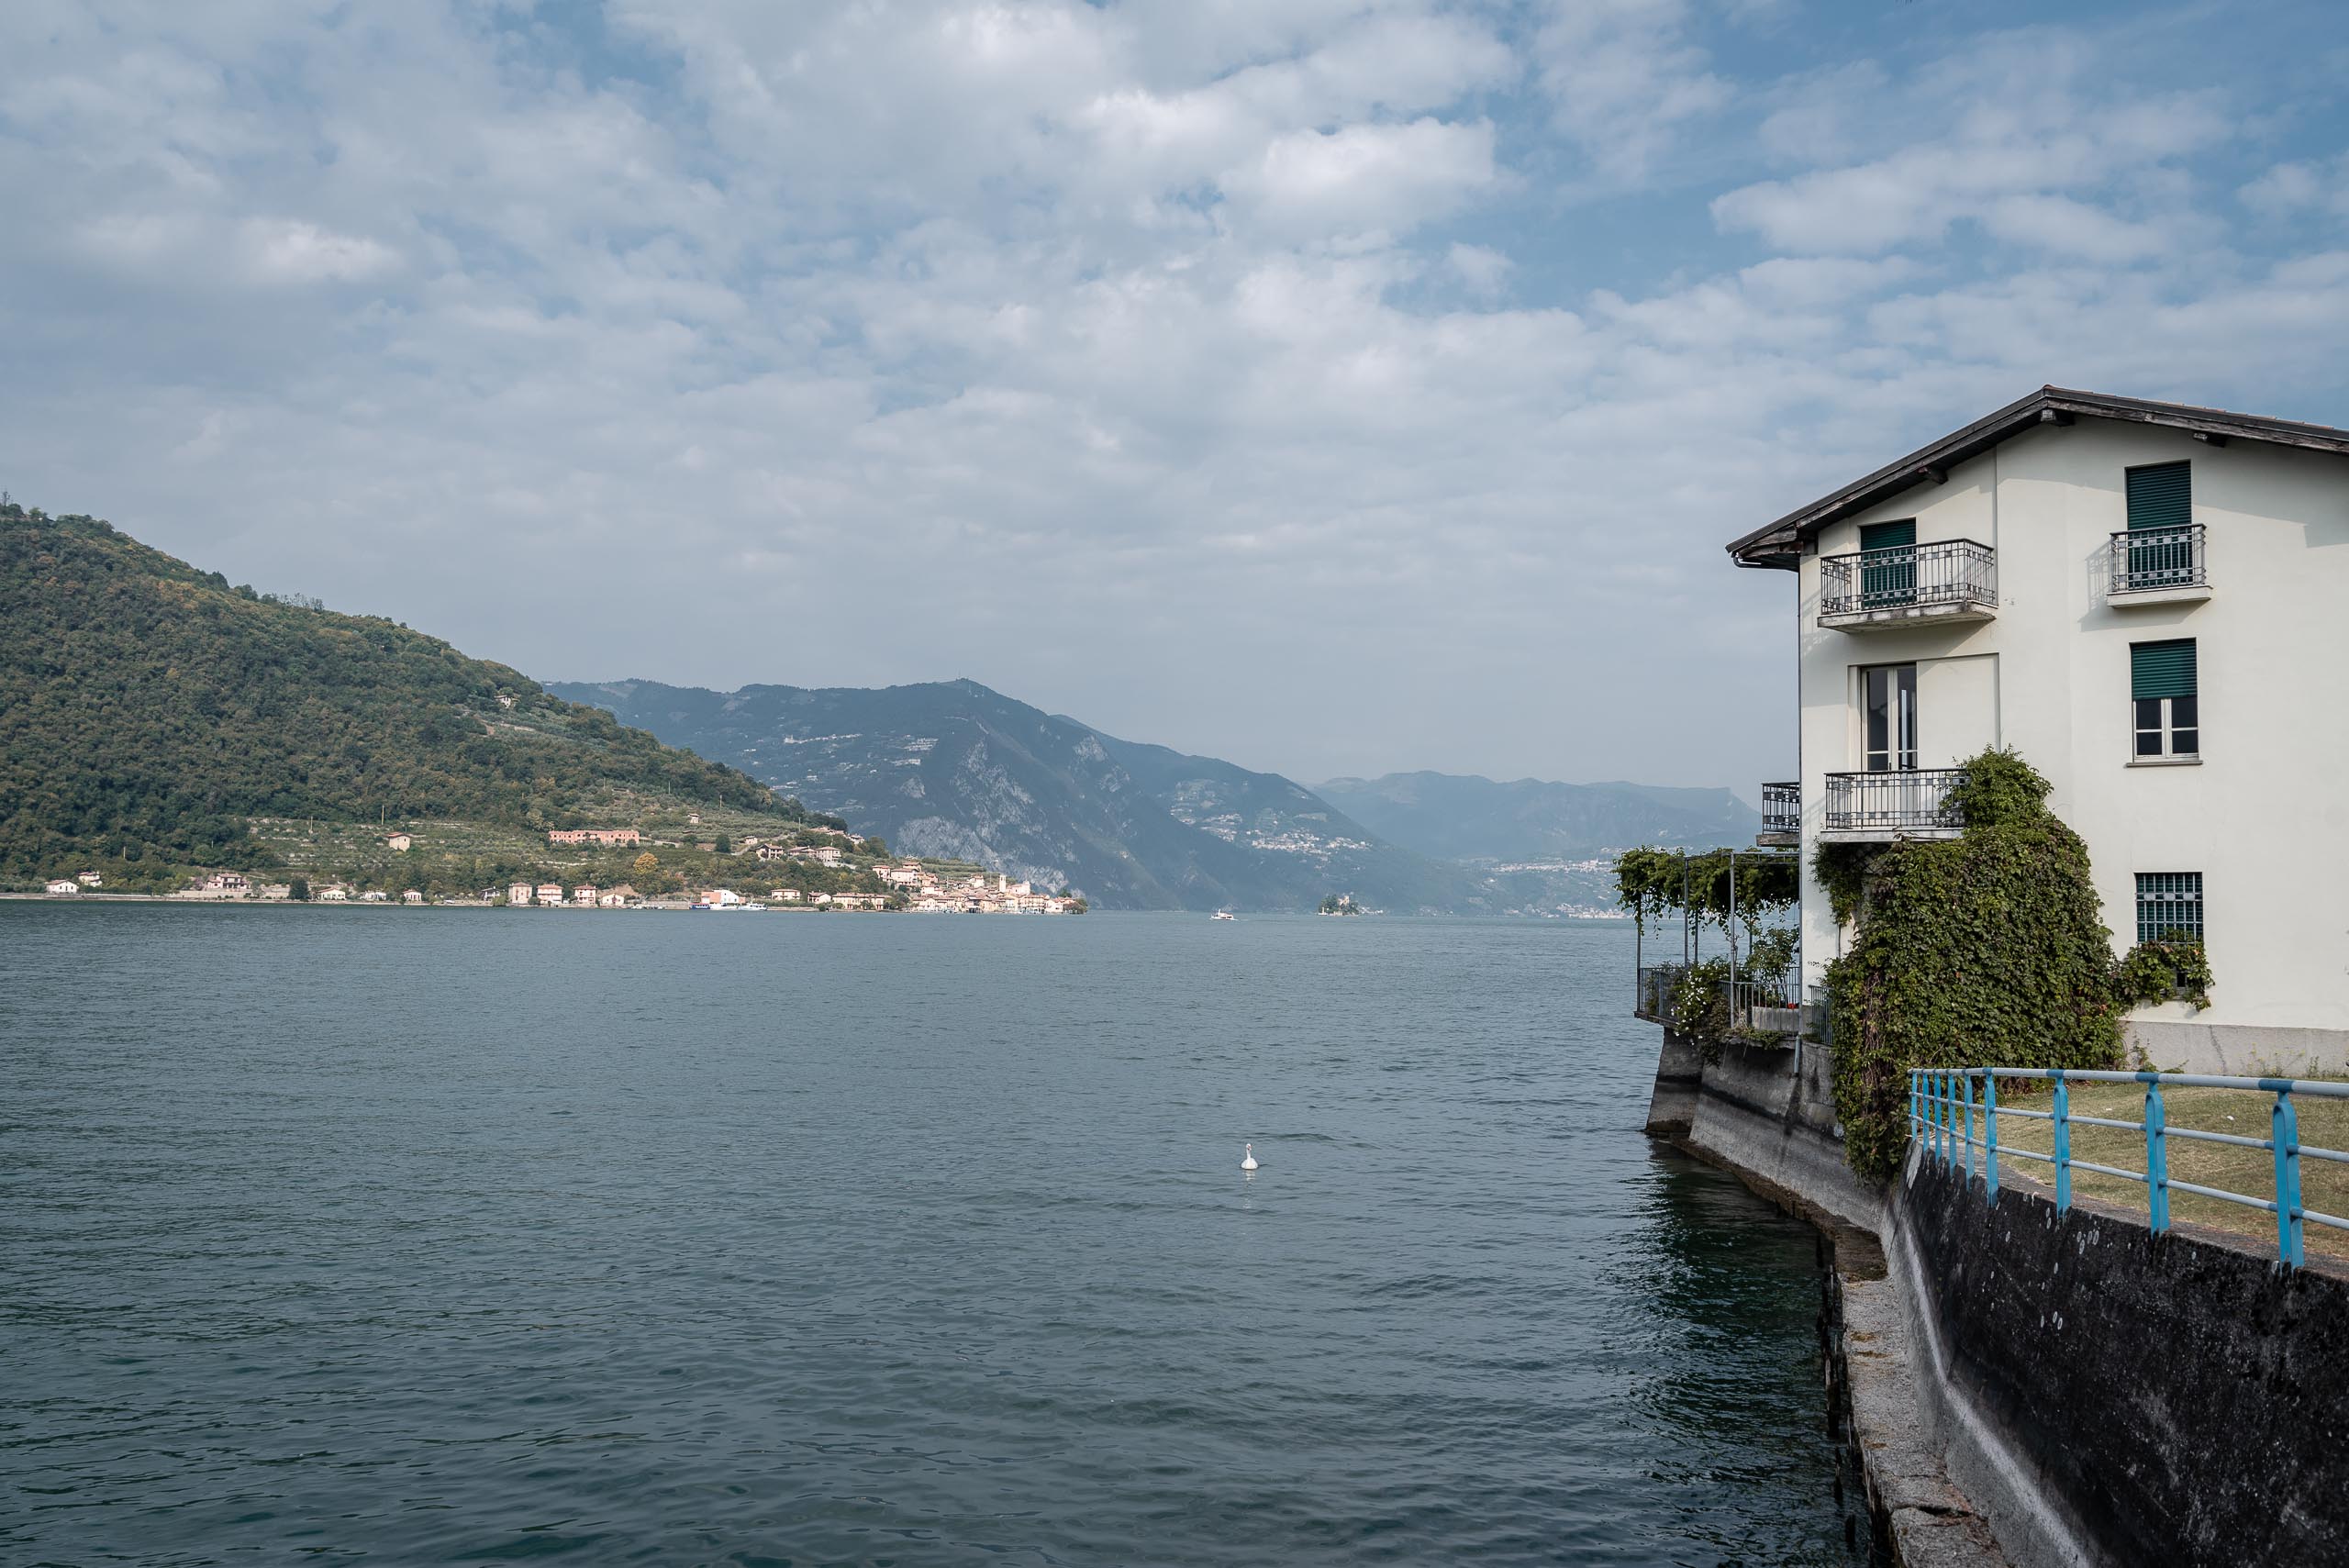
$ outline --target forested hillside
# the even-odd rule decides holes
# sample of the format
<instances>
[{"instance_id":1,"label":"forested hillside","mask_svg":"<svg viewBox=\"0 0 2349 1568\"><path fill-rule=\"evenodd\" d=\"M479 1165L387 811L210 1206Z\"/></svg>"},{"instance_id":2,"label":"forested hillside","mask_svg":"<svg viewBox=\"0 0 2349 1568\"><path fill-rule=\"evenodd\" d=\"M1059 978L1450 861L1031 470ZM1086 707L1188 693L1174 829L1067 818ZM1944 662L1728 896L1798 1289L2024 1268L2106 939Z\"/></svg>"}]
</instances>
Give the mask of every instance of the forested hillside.
<instances>
[{"instance_id":1,"label":"forested hillside","mask_svg":"<svg viewBox=\"0 0 2349 1568\"><path fill-rule=\"evenodd\" d=\"M561 701L524 676L391 621L271 599L148 548L94 517L50 516L0 506L0 877L42 876L67 856L117 868L114 882L148 883L184 864L255 863L247 819L258 816L351 822L421 817L537 828L618 820L667 803L707 801L788 823L825 822L743 773L667 746L596 708Z\"/></svg>"}]
</instances>

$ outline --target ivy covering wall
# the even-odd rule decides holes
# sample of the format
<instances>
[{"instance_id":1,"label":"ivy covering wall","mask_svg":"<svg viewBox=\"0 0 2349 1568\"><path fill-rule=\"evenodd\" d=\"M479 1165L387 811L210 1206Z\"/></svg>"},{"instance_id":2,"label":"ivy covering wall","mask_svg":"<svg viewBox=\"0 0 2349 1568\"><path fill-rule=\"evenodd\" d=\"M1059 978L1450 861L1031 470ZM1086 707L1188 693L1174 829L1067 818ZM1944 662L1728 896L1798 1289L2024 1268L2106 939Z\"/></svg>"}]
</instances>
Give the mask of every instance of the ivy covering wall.
<instances>
[{"instance_id":1,"label":"ivy covering wall","mask_svg":"<svg viewBox=\"0 0 2349 1568\"><path fill-rule=\"evenodd\" d=\"M2199 949L2136 950L2116 963L2083 840L2045 807L2049 782L2011 751L1989 751L1971 760L1952 800L1965 825L1960 838L1876 846L1820 846L1812 865L1842 917L1858 923L1851 945L1825 972L1833 1024L1834 1095L1852 1169L1877 1180L1896 1172L1905 1152L1909 1069L1987 1064L2043 1068L2111 1068L2121 1062L2121 1017L2129 1006L2187 992L2198 996L2209 975Z\"/></svg>"}]
</instances>

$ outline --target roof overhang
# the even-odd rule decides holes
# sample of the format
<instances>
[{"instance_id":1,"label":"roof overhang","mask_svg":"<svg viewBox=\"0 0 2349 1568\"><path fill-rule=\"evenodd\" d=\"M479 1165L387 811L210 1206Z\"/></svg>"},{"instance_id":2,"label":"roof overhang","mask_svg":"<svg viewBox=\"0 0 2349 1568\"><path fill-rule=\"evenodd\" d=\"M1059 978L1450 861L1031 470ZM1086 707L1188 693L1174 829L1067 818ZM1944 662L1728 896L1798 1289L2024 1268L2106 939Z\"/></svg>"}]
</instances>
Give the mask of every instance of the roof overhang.
<instances>
[{"instance_id":1,"label":"roof overhang","mask_svg":"<svg viewBox=\"0 0 2349 1568\"><path fill-rule=\"evenodd\" d=\"M2219 446L2235 439L2349 455L2349 430L2202 407L2046 386L1731 543L1727 550L1741 567L1796 570L1804 543L1826 526L1863 511L1919 484L1944 483L1951 469L2011 438L2043 425L2068 425L2084 417L2161 426L2183 430Z\"/></svg>"}]
</instances>

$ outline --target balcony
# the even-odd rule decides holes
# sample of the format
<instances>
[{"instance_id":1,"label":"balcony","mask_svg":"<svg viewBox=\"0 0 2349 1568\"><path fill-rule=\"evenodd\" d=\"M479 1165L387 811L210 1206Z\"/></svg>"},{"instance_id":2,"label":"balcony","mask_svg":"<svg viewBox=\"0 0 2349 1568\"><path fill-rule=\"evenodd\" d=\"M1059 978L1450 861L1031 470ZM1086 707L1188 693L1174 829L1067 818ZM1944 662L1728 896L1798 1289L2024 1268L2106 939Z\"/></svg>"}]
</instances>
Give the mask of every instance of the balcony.
<instances>
[{"instance_id":1,"label":"balcony","mask_svg":"<svg viewBox=\"0 0 2349 1568\"><path fill-rule=\"evenodd\" d=\"M1819 836L1822 842L1863 843L1889 842L1905 839L1944 839L1956 837L1964 825L1947 799L1950 791L1965 777L1963 768L1829 773L1824 777L1825 795Z\"/></svg>"},{"instance_id":2,"label":"balcony","mask_svg":"<svg viewBox=\"0 0 2349 1568\"><path fill-rule=\"evenodd\" d=\"M1800 787L1798 782L1765 783L1761 787L1763 827L1756 838L1757 845L1765 847L1794 847L1799 844L1800 811Z\"/></svg>"},{"instance_id":3,"label":"balcony","mask_svg":"<svg viewBox=\"0 0 2349 1568\"><path fill-rule=\"evenodd\" d=\"M1963 539L1856 552L1820 558L1820 626L1856 632L1909 626L1920 622L1976 623L1995 617L1998 597L1995 555L1990 548L1971 540Z\"/></svg>"},{"instance_id":4,"label":"balcony","mask_svg":"<svg viewBox=\"0 0 2349 1568\"><path fill-rule=\"evenodd\" d=\"M1803 1030L1806 1021L1791 975L1799 973L1798 961L1785 976L1761 976L1743 974L1718 982L1721 1002L1719 1009L1705 1008L1707 1032L1725 1029L1725 1037L1754 1043L1753 1036L1772 1037L1771 1043L1785 1045ZM1635 1018L1672 1028L1679 1021L1675 1015L1681 987L1687 982L1691 967L1684 962L1641 966L1636 973Z\"/></svg>"},{"instance_id":5,"label":"balcony","mask_svg":"<svg viewBox=\"0 0 2349 1568\"><path fill-rule=\"evenodd\" d=\"M2205 526L2193 524L2176 528L2130 530L2110 536L2107 603L2115 607L2200 601L2212 595L2206 573Z\"/></svg>"}]
</instances>

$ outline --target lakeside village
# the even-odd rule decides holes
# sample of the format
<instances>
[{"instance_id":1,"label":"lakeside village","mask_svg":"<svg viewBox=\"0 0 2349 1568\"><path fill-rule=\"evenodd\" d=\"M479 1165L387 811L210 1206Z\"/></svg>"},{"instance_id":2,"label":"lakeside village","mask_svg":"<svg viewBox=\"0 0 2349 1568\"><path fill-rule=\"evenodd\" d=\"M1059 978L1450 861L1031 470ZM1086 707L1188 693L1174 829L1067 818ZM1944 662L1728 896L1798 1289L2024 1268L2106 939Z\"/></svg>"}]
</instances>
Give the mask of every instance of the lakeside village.
<instances>
[{"instance_id":1,"label":"lakeside village","mask_svg":"<svg viewBox=\"0 0 2349 1568\"><path fill-rule=\"evenodd\" d=\"M1085 913L1086 900L1067 889L1049 893L974 863L889 856L880 838L818 830L735 840L723 834L693 843L649 838L637 828L548 828L549 851L568 851L592 858L559 877L548 868L477 887L448 888L448 870L426 865L430 828L394 829L374 836L378 864L328 878L285 873L279 882L251 871L200 870L164 896L175 900L592 909L769 910L1064 915ZM101 871L83 870L47 880L42 892L56 898L106 893ZM503 871L473 857L470 869Z\"/></svg>"}]
</instances>

